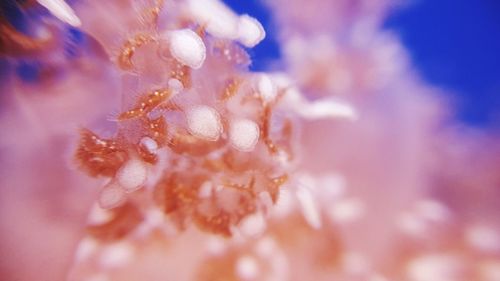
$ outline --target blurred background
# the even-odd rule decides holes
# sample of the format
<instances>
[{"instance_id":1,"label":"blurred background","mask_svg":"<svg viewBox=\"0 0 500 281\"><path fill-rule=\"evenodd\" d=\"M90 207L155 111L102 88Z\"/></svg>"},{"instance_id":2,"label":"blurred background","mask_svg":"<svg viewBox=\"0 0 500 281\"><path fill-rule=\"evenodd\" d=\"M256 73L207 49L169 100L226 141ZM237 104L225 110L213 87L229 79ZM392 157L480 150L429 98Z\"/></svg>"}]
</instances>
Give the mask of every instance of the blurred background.
<instances>
[{"instance_id":1,"label":"blurred background","mask_svg":"<svg viewBox=\"0 0 500 281\"><path fill-rule=\"evenodd\" d=\"M386 21L385 28L396 32L406 47L412 59L412 63L424 80L445 90L456 107L458 121L480 128L500 128L500 0L412 0L395 8ZM251 50L254 70L264 70L271 62L281 58L270 13L263 4L259 1L223 0L239 13L247 13L258 18L265 27L267 34L265 40Z\"/></svg>"}]
</instances>

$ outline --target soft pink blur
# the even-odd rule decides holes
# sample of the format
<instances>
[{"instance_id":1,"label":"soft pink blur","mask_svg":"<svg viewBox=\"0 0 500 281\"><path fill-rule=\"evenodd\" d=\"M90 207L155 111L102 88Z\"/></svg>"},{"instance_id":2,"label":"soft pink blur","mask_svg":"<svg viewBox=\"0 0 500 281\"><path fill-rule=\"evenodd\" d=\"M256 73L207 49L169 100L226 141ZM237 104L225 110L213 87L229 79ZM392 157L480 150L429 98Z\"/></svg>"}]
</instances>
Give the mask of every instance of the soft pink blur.
<instances>
[{"instance_id":1,"label":"soft pink blur","mask_svg":"<svg viewBox=\"0 0 500 281\"><path fill-rule=\"evenodd\" d=\"M309 104L335 98L353 107L357 118L308 119L285 106L276 108L278 117L294 115L296 159L280 168L289 171L290 179L282 188L277 203L264 212L265 222L251 221L249 236L240 224L229 238L206 232L191 225L182 230L139 192L137 196L142 220L135 231L117 241L99 241L87 231L86 226L106 222L112 214L96 205L103 179L91 179L78 170L73 158L79 129L85 127L105 136L112 136L117 129L112 119L133 102L136 93L163 82L166 67L159 64L147 45L135 55L136 73L125 73L118 69L116 61L121 43L134 32L149 30L137 11L156 1L93 1L80 2L74 7L83 24L81 28L96 40L88 54L71 63L61 62L62 58L52 53L44 62L64 75L47 76L37 85L26 85L13 75L6 77L0 89L4 94L0 111L0 259L0 279L5 280L283 280L397 280L420 281L468 280L489 281L500 280L500 189L500 149L498 132L485 132L465 127L453 121L453 103L443 98L442 92L419 78L396 34L379 30L388 10L397 7L390 1L322 1L265 1L273 13L278 29L283 56L284 73L269 73L285 96L297 93ZM254 73L234 67L234 60L224 61L209 53L202 69L193 71L194 88L217 89L223 77L237 73L243 77L253 77ZM167 1L157 23L162 30L185 27L184 1ZM201 101L216 107L215 94L207 90L192 100L178 100L181 106ZM242 116L253 109L230 108Z\"/></svg>"}]
</instances>

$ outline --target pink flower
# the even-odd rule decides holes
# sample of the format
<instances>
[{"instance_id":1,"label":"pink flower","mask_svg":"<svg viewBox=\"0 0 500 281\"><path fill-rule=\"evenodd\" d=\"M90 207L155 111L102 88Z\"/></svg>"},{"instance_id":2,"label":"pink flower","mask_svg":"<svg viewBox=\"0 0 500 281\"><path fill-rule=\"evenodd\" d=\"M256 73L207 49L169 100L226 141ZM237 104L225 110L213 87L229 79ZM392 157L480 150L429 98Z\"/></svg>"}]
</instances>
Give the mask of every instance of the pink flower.
<instances>
[{"instance_id":1,"label":"pink flower","mask_svg":"<svg viewBox=\"0 0 500 281\"><path fill-rule=\"evenodd\" d=\"M499 152L496 137L476 135L462 131L448 119L449 105L438 96L439 90L426 85L413 72L405 51L395 35L378 30L390 3L386 1L284 1L269 2L279 27L285 70L281 72L251 72L248 68L251 62L245 48L257 45L266 35L262 25L250 15L238 15L218 0L152 1L117 0L107 1L77 1L72 8L62 1L38 1L61 21L80 27L89 37L89 52L74 60L66 60L56 47L38 46L46 73L34 84L23 83L14 75L7 75L1 89L8 93L0 113L1 140L0 219L2 226L0 276L12 280L281 280L497 280L500 270L500 229L497 222ZM49 38L59 38L60 23L54 23Z\"/></svg>"}]
</instances>

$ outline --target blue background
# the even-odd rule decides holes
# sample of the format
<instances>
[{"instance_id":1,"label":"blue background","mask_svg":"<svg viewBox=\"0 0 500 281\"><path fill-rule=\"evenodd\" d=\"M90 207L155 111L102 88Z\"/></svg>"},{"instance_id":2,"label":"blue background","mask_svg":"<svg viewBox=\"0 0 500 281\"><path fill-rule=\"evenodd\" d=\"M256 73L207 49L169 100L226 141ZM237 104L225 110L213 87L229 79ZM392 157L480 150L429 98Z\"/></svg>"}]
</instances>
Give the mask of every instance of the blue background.
<instances>
[{"instance_id":1,"label":"blue background","mask_svg":"<svg viewBox=\"0 0 500 281\"><path fill-rule=\"evenodd\" d=\"M413 64L423 78L431 84L445 89L451 95L450 99L458 106L457 118L465 123L479 127L494 127L500 130L500 0L406 0L413 2L407 7L393 12L385 22L384 28L397 32L411 55ZM270 12L261 4L261 0L223 0L239 13L247 13L259 19L266 28L267 38L254 48L249 50L253 60L252 69L257 70L266 69L269 62L280 58L280 50L272 26ZM15 0L0 1L0 7L9 21L24 32L23 15L16 9ZM35 61L26 60L19 64L17 71L26 82L37 81L40 65ZM74 46L82 46L83 38L78 31L70 28L67 30L71 45L67 49L68 57L78 56L78 50ZM0 60L0 66L6 64ZM0 67L0 74L4 68Z\"/></svg>"},{"instance_id":2,"label":"blue background","mask_svg":"<svg viewBox=\"0 0 500 281\"><path fill-rule=\"evenodd\" d=\"M500 127L500 0L417 0L407 7L394 12L386 21L385 28L397 32L411 55L413 64L417 69L422 77L431 84L449 90L452 99L456 104L458 108L457 118L467 124L482 127ZM270 14L261 4L258 0L225 0L226 3L239 13L247 13L259 19L268 30L267 38L250 52L254 61L252 68L257 69L264 69L267 62L280 57L279 48L272 32Z\"/></svg>"}]
</instances>

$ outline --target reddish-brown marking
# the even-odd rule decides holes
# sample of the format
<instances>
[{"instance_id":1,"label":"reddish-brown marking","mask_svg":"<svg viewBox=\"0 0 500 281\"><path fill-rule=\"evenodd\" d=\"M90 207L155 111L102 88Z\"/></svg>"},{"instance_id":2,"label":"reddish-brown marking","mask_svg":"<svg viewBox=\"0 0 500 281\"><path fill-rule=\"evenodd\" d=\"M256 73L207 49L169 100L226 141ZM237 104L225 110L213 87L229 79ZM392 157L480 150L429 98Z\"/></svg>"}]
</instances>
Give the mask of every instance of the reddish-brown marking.
<instances>
[{"instance_id":1,"label":"reddish-brown marking","mask_svg":"<svg viewBox=\"0 0 500 281\"><path fill-rule=\"evenodd\" d=\"M155 187L155 196L156 200L166 214L176 223L178 228L183 229L185 228L186 222L191 216L199 202L198 193L199 188L203 182L208 179L202 175L183 175L173 172L175 173L166 174Z\"/></svg>"},{"instance_id":2,"label":"reddish-brown marking","mask_svg":"<svg viewBox=\"0 0 500 281\"><path fill-rule=\"evenodd\" d=\"M122 113L118 116L118 120L122 121L125 120L132 119L144 116L170 97L171 95L171 91L167 89L158 89L160 90L155 90L144 95L143 95L132 109Z\"/></svg>"},{"instance_id":3,"label":"reddish-brown marking","mask_svg":"<svg viewBox=\"0 0 500 281\"><path fill-rule=\"evenodd\" d=\"M246 185L244 184L239 184L226 180L223 185L228 188L231 188L244 193L248 193L250 196L254 198L255 197L254 188L255 182L255 178L253 175L250 180Z\"/></svg>"},{"instance_id":4,"label":"reddish-brown marking","mask_svg":"<svg viewBox=\"0 0 500 281\"><path fill-rule=\"evenodd\" d=\"M170 140L168 145L171 149L173 151L178 154L185 154L193 156L202 156L207 154L221 147L223 143L221 139L218 141L209 141L198 138L186 132L178 131L175 132Z\"/></svg>"},{"instance_id":5,"label":"reddish-brown marking","mask_svg":"<svg viewBox=\"0 0 500 281\"><path fill-rule=\"evenodd\" d=\"M173 66L173 67L170 73L170 78L176 79L180 81L185 89L189 89L191 86L191 71L190 67L181 64L176 62Z\"/></svg>"},{"instance_id":6,"label":"reddish-brown marking","mask_svg":"<svg viewBox=\"0 0 500 281\"><path fill-rule=\"evenodd\" d=\"M237 92L242 82L240 78L235 77L233 78L228 79L225 81L225 85L221 98L219 98L223 101L225 101L229 99L234 96Z\"/></svg>"},{"instance_id":7,"label":"reddish-brown marking","mask_svg":"<svg viewBox=\"0 0 500 281\"><path fill-rule=\"evenodd\" d=\"M123 163L127 160L128 156L127 152L119 143L114 140L102 139L88 129L82 129L80 133L80 139L76 153L76 159L81 168L91 176L95 177L98 176L106 176L110 177L113 176Z\"/></svg>"},{"instance_id":8,"label":"reddish-brown marking","mask_svg":"<svg viewBox=\"0 0 500 281\"><path fill-rule=\"evenodd\" d=\"M275 143L270 139L270 124L272 112L272 110L271 106L264 106L264 109L261 120L262 120L261 128L262 138L267 147L269 152L273 155L277 153L279 149Z\"/></svg>"},{"instance_id":9,"label":"reddish-brown marking","mask_svg":"<svg viewBox=\"0 0 500 281\"><path fill-rule=\"evenodd\" d=\"M147 129L147 136L151 137L151 138L157 142L159 148L163 147L167 142L167 131L168 127L164 117L160 115L160 117L150 120L152 119L147 119L145 124Z\"/></svg>"},{"instance_id":10,"label":"reddish-brown marking","mask_svg":"<svg viewBox=\"0 0 500 281\"><path fill-rule=\"evenodd\" d=\"M199 212L195 212L193 217L194 221L199 228L208 232L222 235L228 237L232 236L231 235L230 227L231 223L231 218L229 213L220 210L217 214L213 215L209 215Z\"/></svg>"},{"instance_id":11,"label":"reddish-brown marking","mask_svg":"<svg viewBox=\"0 0 500 281\"><path fill-rule=\"evenodd\" d=\"M155 119L143 118L143 129L145 132L145 136L150 138L156 142L159 149L165 146L167 142L167 124L164 117L162 116ZM137 151L140 157L146 162L152 164L156 164L158 159L157 155L148 150L145 146L139 143L137 146Z\"/></svg>"},{"instance_id":12,"label":"reddish-brown marking","mask_svg":"<svg viewBox=\"0 0 500 281\"><path fill-rule=\"evenodd\" d=\"M131 70L133 67L132 58L135 53L136 49L147 43L152 42L155 40L152 36L148 34L144 34L140 33L141 34L136 34L133 38L129 39L124 43L118 56L117 62L119 67L124 70Z\"/></svg>"},{"instance_id":13,"label":"reddish-brown marking","mask_svg":"<svg viewBox=\"0 0 500 281\"><path fill-rule=\"evenodd\" d=\"M288 174L283 174L283 175L273 178L270 179L271 181L269 188L270 195L273 202L275 204L278 198L279 192L280 187L288 181Z\"/></svg>"},{"instance_id":14,"label":"reddish-brown marking","mask_svg":"<svg viewBox=\"0 0 500 281\"><path fill-rule=\"evenodd\" d=\"M164 4L164 0L157 0L152 7L145 8L143 12L141 13L141 17L145 25L146 24L150 23L152 27L157 26L158 22L158 18Z\"/></svg>"}]
</instances>

